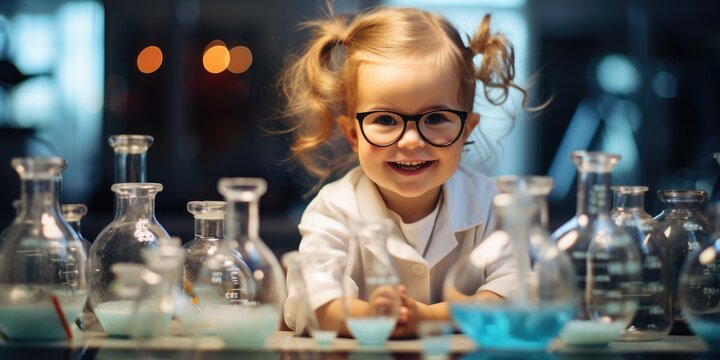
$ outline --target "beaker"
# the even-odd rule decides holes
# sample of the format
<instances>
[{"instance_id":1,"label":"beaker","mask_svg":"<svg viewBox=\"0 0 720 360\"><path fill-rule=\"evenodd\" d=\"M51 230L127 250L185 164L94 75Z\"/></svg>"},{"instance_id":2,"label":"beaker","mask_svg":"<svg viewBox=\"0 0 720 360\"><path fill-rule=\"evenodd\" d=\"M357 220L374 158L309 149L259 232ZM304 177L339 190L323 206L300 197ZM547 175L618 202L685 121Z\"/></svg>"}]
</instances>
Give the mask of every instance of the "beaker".
<instances>
[{"instance_id":1,"label":"beaker","mask_svg":"<svg viewBox=\"0 0 720 360\"><path fill-rule=\"evenodd\" d=\"M644 209L644 194L649 189L645 186L613 186L614 196L614 205L611 216L615 223L623 228L633 239L637 247L640 251L643 283L640 288L640 293L638 309L629 325L620 335L617 340L633 341L660 340L667 336L672 326L673 315L672 292L674 277L674 266L671 244L658 225Z\"/></svg>"},{"instance_id":2,"label":"beaker","mask_svg":"<svg viewBox=\"0 0 720 360\"><path fill-rule=\"evenodd\" d=\"M515 349L536 350L545 348L577 311L576 289L574 284L567 280L574 278L573 266L568 256L557 248L549 239L547 232L540 222L539 209L536 197L519 191L515 194L501 193L493 197L493 210L497 218L498 228L449 270L444 285L444 297L449 302L453 319L460 329L482 348L497 349ZM479 299L478 295L484 290L484 284L494 281L505 282L508 288L504 302ZM486 275L490 269L494 271L491 279Z\"/></svg>"},{"instance_id":3,"label":"beaker","mask_svg":"<svg viewBox=\"0 0 720 360\"><path fill-rule=\"evenodd\" d=\"M689 255L694 251L712 244L710 237L713 231L713 226L701 209L701 205L707 198L707 193L703 190L659 190L657 194L664 207L661 213L654 218L657 222L660 229L671 243L674 259L673 264L675 277L672 284L673 292L673 298L674 320L671 332L675 334L688 334L679 300L679 279L681 270Z\"/></svg>"},{"instance_id":4,"label":"beaker","mask_svg":"<svg viewBox=\"0 0 720 360\"><path fill-rule=\"evenodd\" d=\"M222 339L227 347L261 347L270 336L277 330L281 320L281 309L285 298L284 275L276 257L260 238L259 233L260 216L258 207L260 198L268 188L265 180L258 178L221 178L218 183L218 190L225 198L226 203L225 224L225 239L219 242L216 252L207 257L194 284L194 289L200 307L207 320L210 330Z\"/></svg>"},{"instance_id":5,"label":"beaker","mask_svg":"<svg viewBox=\"0 0 720 360\"><path fill-rule=\"evenodd\" d=\"M388 219L369 221L352 219L347 223L351 232L350 247L343 283L347 312L346 325L350 333L363 346L378 346L383 344L391 335L395 327L400 307L400 299L399 278L393 262L386 245L392 229L392 222ZM356 309L363 309L363 311L353 311Z\"/></svg>"},{"instance_id":6,"label":"beaker","mask_svg":"<svg viewBox=\"0 0 720 360\"><path fill-rule=\"evenodd\" d=\"M573 345L605 345L617 337L633 318L638 305L637 297L642 279L642 271L639 251L629 234L613 222L610 216L611 195L610 186L612 170L620 159L620 155L600 152L574 151L571 157L578 170L577 193L577 211L575 216L555 231L551 236L556 242L559 248L570 255L575 269L577 290L583 295L576 319L569 322L561 333L561 338L567 343Z\"/></svg>"},{"instance_id":7,"label":"beaker","mask_svg":"<svg viewBox=\"0 0 720 360\"><path fill-rule=\"evenodd\" d=\"M8 339L29 341L66 339L72 337L70 330L73 322L81 312L87 296L86 265L87 256L77 234L61 216L57 188L57 179L67 162L57 157L44 158L29 157L12 159L11 164L21 179L20 211L6 232L0 253L0 323Z\"/></svg>"}]
</instances>

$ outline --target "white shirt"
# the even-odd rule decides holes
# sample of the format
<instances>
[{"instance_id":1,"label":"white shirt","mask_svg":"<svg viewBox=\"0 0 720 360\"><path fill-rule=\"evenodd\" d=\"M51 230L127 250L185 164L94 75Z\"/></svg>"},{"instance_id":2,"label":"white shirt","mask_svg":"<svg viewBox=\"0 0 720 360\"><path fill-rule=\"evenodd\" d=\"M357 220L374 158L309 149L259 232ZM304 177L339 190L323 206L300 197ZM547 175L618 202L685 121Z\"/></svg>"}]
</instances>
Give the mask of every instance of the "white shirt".
<instances>
[{"instance_id":1,"label":"white shirt","mask_svg":"<svg viewBox=\"0 0 720 360\"><path fill-rule=\"evenodd\" d=\"M406 241L399 227L395 224L388 242L388 248L400 280L411 297L423 303L430 304L442 301L443 282L448 271L462 256L470 253L493 230L494 222L491 216L491 199L498 191L494 180L462 165L443 186L444 200L440 207L433 235L425 258ZM349 219L373 220L390 218L390 214L375 185L357 166L342 178L323 187L304 212L299 227L302 238L299 248L300 256L311 256L312 251L320 251L342 264L346 263L350 235L346 224ZM501 256L483 263L483 269L477 277L476 291L488 290L508 298L516 287L517 280L514 262L509 260L514 255L503 250ZM343 295L339 284L328 281L319 270L317 276L306 278L309 297L309 307L315 309ZM303 331L306 315L300 303L297 290L288 281L288 298L285 304L285 322L298 333ZM356 286L353 293L345 296L355 296L364 290Z\"/></svg>"}]
</instances>

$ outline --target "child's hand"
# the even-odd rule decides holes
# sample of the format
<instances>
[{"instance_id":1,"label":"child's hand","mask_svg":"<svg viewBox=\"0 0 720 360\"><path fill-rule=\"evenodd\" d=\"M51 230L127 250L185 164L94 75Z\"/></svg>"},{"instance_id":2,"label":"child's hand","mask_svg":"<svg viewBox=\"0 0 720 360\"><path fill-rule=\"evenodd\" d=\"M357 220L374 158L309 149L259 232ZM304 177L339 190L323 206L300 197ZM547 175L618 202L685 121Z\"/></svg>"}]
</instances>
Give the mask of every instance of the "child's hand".
<instances>
[{"instance_id":1,"label":"child's hand","mask_svg":"<svg viewBox=\"0 0 720 360\"><path fill-rule=\"evenodd\" d=\"M373 313L379 316L385 315L390 316L393 314L394 308L398 306L398 294L396 289L390 285L378 287L370 295L368 302Z\"/></svg>"},{"instance_id":2,"label":"child's hand","mask_svg":"<svg viewBox=\"0 0 720 360\"><path fill-rule=\"evenodd\" d=\"M392 335L393 338L404 338L417 336L417 326L421 321L426 320L432 317L432 313L430 308L428 305L418 302L407 294L405 287L401 285L400 290L401 307L397 319L397 323Z\"/></svg>"}]
</instances>

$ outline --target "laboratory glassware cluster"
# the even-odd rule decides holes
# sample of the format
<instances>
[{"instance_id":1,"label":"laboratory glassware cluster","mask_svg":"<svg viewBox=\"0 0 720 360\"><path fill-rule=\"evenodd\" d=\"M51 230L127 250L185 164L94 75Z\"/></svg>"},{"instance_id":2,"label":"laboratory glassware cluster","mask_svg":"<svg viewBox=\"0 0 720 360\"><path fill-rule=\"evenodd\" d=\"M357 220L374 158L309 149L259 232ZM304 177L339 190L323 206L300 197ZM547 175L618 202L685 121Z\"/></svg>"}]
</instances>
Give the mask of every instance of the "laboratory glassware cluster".
<instances>
[{"instance_id":1,"label":"laboratory glassware cluster","mask_svg":"<svg viewBox=\"0 0 720 360\"><path fill-rule=\"evenodd\" d=\"M160 195L163 185L146 181L147 153L154 139L147 135L114 135L108 140L115 154L114 218L91 243L82 236L80 222L88 210L84 204L61 204L62 173L69 164L57 156L16 158L10 163L21 179L20 198L13 204L18 216L0 234L0 329L7 340L46 341L69 339L78 331L96 325L110 336L143 339L167 336L171 321L175 318L188 336L217 336L229 347L261 348L279 328L286 296L286 280L298 294L296 307L301 316L295 331L312 336L320 346L330 345L344 326L361 346L382 346L391 337L400 309L400 280L387 246L393 235L391 221L349 220L350 235L347 258L337 259L309 246L302 258L296 250L282 255L282 265L260 237L259 201L268 186L261 178L220 178L216 189L225 201L188 201L187 210L194 220L194 238L182 246L179 238L171 237L155 217L155 197ZM665 209L654 217L643 210L647 187L633 184L612 186L612 171L621 156L602 152L575 151L570 155L577 169L577 214L551 233L547 198L553 187L552 178L543 176L499 176L496 180L500 192L491 200L497 224L492 234L450 267L443 284L443 299L448 302L453 322L437 328L458 330L486 349L546 349L557 337L570 346L602 346L614 341L647 341L664 339L674 327L688 327L711 347L720 345L720 233L700 208L708 194L703 190L661 189L656 192ZM477 300L487 269L502 259L512 272L513 288L503 303ZM341 321L319 321L309 299L318 284L337 284ZM358 299L372 305L363 316L349 310ZM720 202L712 210L720 215ZM713 155L720 166L720 152ZM385 301L373 302L380 295Z\"/></svg>"}]
</instances>

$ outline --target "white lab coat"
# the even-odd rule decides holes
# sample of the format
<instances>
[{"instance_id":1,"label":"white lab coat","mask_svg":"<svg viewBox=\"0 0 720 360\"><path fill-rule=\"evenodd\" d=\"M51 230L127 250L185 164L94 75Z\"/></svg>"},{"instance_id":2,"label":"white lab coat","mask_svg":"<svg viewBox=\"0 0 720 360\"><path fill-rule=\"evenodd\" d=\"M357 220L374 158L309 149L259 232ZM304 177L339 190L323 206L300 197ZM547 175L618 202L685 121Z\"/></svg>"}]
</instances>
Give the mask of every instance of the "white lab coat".
<instances>
[{"instance_id":1,"label":"white lab coat","mask_svg":"<svg viewBox=\"0 0 720 360\"><path fill-rule=\"evenodd\" d=\"M406 242L399 227L395 223L388 244L388 250L391 255L401 283L406 287L409 296L423 303L430 304L442 301L443 282L450 267L462 256L469 253L493 230L494 222L491 218L492 198L498 191L494 180L462 165L443 187L444 200L439 212L433 238L430 243L425 259L410 245ZM375 185L364 173L361 168L356 167L342 178L323 187L304 212L299 227L302 238L299 248L300 256L312 256L312 252L321 251L345 265L348 256L349 232L346 224L349 219L375 220L391 217ZM478 290L489 290L506 297L516 288L515 264L509 260L512 254L505 254L499 259L487 264L483 279L479 279ZM308 278L310 308L316 309L326 303L341 296L340 284L333 281L319 268L316 275ZM306 315L300 303L298 293L292 283L288 282L288 297L284 308L286 324L299 333L303 331ZM355 286L354 294L345 294L352 296L364 291Z\"/></svg>"}]
</instances>

